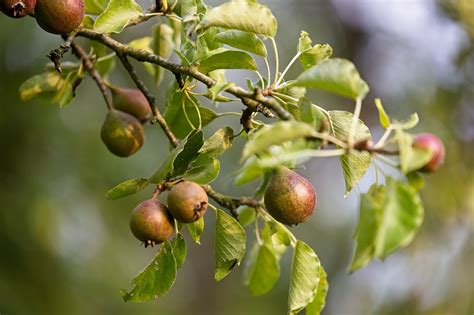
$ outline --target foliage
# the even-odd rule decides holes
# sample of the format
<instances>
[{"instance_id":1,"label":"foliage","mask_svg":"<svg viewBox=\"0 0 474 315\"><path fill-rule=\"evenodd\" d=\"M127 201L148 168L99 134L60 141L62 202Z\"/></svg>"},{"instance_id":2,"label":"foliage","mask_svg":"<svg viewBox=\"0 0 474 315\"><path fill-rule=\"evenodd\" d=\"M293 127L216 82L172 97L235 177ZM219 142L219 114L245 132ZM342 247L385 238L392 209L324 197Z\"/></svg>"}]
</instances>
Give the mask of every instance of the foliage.
<instances>
[{"instance_id":1,"label":"foliage","mask_svg":"<svg viewBox=\"0 0 474 315\"><path fill-rule=\"evenodd\" d=\"M288 248L293 251L287 313L294 314L306 309L307 314L319 314L323 309L328 288L327 275L317 255L309 245L295 237L290 230L269 215L263 205L262 196L272 170L283 165L293 167L312 158L339 157L346 187L344 194L349 194L358 184L374 161L382 155L390 155L400 171L400 178L385 177L385 184L375 183L368 192L361 195L359 222L354 237L357 245L350 271L355 271L376 258L383 259L392 252L410 243L423 221L423 206L418 193L420 176L416 171L430 160L431 152L412 148L412 135L408 132L419 120L415 113L406 122L390 119L379 98L375 102L385 134L374 144L370 129L359 119L362 103L369 91L368 85L361 77L354 64L346 59L332 57L333 51L329 44L314 44L308 33L302 31L295 47L296 55L281 73L275 37L278 25L276 19L267 7L255 1L232 1L211 9L200 0L184 0L176 2L161 12L146 12L133 0L85 1L88 16L76 35L90 38L97 47L80 63L72 64L60 74L49 70L28 80L19 88L22 100L37 98L64 107L71 102L86 70L100 83L98 78L84 60L90 57L100 76L105 78L115 65L113 61L118 57L132 76L137 74L128 67L124 55L139 60L157 85L163 84L163 69L172 70L177 80L169 83L166 108L163 116L155 114L154 120L163 128L172 145L166 159L150 177L131 179L119 184L107 193L108 199L117 199L137 193L152 184L158 193L183 180L190 180L206 187L208 194L219 206L230 210L232 216L213 206L216 215L215 238L215 280L220 281L245 259L248 234L252 228L256 238L245 264L245 283L253 295L261 295L270 291L280 278L280 257ZM163 243L152 261L133 281L134 287L130 292L122 291L123 300L139 302L154 300L170 290L186 257L186 244L183 235L184 225L179 225L179 230L174 239ZM253 197L233 198L218 194L208 185L220 174L220 156L230 149L235 137L245 138L246 143L242 152L242 166L236 176L236 185L260 179L263 184ZM223 93L232 94L246 106L240 122L249 128L237 133L225 125L208 138L204 137L203 129L224 114L218 114L205 103L210 99L214 105L234 100ZM338 110L328 111L314 104L306 95L306 88L319 89L354 100L354 111ZM128 28L151 19L156 20L147 37L135 39L127 45L109 43L109 34L126 32ZM250 76L257 75L257 82L248 79L247 91L226 80L227 69L240 69ZM206 220L202 219L186 225L192 240L199 244ZM261 74L257 60L261 57L268 66L268 49L273 49L275 66L266 76ZM301 72L294 80L286 80L285 75L298 59L302 67ZM181 64L173 64L167 59L175 53ZM264 121L257 120L258 115L280 118ZM134 78L135 83L146 94L142 80Z\"/></svg>"}]
</instances>

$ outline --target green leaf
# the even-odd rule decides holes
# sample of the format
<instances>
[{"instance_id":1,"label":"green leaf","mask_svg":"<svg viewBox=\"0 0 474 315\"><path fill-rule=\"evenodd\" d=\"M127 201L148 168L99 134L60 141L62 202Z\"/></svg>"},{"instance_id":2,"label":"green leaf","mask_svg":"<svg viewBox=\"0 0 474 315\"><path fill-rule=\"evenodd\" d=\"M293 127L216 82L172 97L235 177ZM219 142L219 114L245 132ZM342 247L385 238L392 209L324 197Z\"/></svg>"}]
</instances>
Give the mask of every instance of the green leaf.
<instances>
[{"instance_id":1,"label":"green leaf","mask_svg":"<svg viewBox=\"0 0 474 315\"><path fill-rule=\"evenodd\" d=\"M424 212L422 203L420 197L410 185L397 181L388 176L386 186L379 186L373 185L367 194L361 195L361 205L359 221L354 238L357 244L355 253L351 267L351 272L366 265L373 257L384 258L397 249L406 246L411 242L422 223Z\"/></svg>"},{"instance_id":2,"label":"green leaf","mask_svg":"<svg viewBox=\"0 0 474 315\"><path fill-rule=\"evenodd\" d=\"M368 152L363 151L363 152L356 151L349 154L345 154L340 157L341 164L345 181L345 195L347 195L366 173L371 163L371 154ZM334 133L334 136L341 140L347 140L349 135L352 123L353 115L352 113L343 111L330 111L329 114L330 115ZM371 139L370 131L366 125L360 120L359 120L356 126L354 137L355 141L359 141Z\"/></svg>"},{"instance_id":3,"label":"green leaf","mask_svg":"<svg viewBox=\"0 0 474 315\"><path fill-rule=\"evenodd\" d=\"M184 174L188 169L191 163L196 160L199 156L199 151L203 144L203 136L202 131L194 131L186 138L186 142L182 151L177 156L173 164L173 171L171 172L171 176L174 177Z\"/></svg>"},{"instance_id":4,"label":"green leaf","mask_svg":"<svg viewBox=\"0 0 474 315\"><path fill-rule=\"evenodd\" d=\"M239 30L269 37L275 37L277 30L277 20L266 6L257 3L242 1L235 1L222 4L222 5L208 11L199 27L206 28L213 26L222 27L222 28Z\"/></svg>"},{"instance_id":5,"label":"green leaf","mask_svg":"<svg viewBox=\"0 0 474 315\"><path fill-rule=\"evenodd\" d=\"M166 160L164 161L159 170L158 170L149 178L149 182L155 184L161 184L165 180L170 178L172 174L181 175L187 168L187 167L198 155L197 153L200 148L199 142L202 146L202 132L194 131L185 139L179 143L177 147L170 152ZM177 166L180 171L174 171Z\"/></svg>"},{"instance_id":6,"label":"green leaf","mask_svg":"<svg viewBox=\"0 0 474 315\"><path fill-rule=\"evenodd\" d=\"M395 121L391 124L396 128L406 130L414 128L418 123L419 122L419 118L417 113L415 113L411 115L410 116L407 120L403 121Z\"/></svg>"},{"instance_id":7,"label":"green leaf","mask_svg":"<svg viewBox=\"0 0 474 315\"><path fill-rule=\"evenodd\" d=\"M143 14L141 7L133 0L110 0L105 11L99 16L95 22L94 27L95 31L102 33L120 33L131 20L138 17Z\"/></svg>"},{"instance_id":8,"label":"green leaf","mask_svg":"<svg viewBox=\"0 0 474 315\"><path fill-rule=\"evenodd\" d=\"M321 267L319 259L309 245L301 241L297 241L293 256L291 270L291 275L288 304L288 313L297 313L304 309L314 298L320 281L320 269Z\"/></svg>"},{"instance_id":9,"label":"green leaf","mask_svg":"<svg viewBox=\"0 0 474 315\"><path fill-rule=\"evenodd\" d=\"M191 181L201 185L207 184L213 181L219 175L220 167L220 163L217 159L210 157L206 155L201 155L198 159L193 162L188 170L184 174L182 177L185 180Z\"/></svg>"},{"instance_id":10,"label":"green leaf","mask_svg":"<svg viewBox=\"0 0 474 315\"><path fill-rule=\"evenodd\" d=\"M185 261L187 255L187 251L185 239L181 233L177 233L176 237L171 241L172 248L173 250L173 254L176 260L176 264L178 269L181 268Z\"/></svg>"},{"instance_id":11,"label":"green leaf","mask_svg":"<svg viewBox=\"0 0 474 315\"><path fill-rule=\"evenodd\" d=\"M186 96L174 83L168 94L166 111L164 115L165 119L173 132L177 137L181 139L185 137L193 130L199 128L199 115L201 119L201 127L204 127L216 118L217 114L213 111L200 105L199 101L193 95Z\"/></svg>"},{"instance_id":12,"label":"green leaf","mask_svg":"<svg viewBox=\"0 0 474 315\"><path fill-rule=\"evenodd\" d=\"M236 265L239 265L245 254L246 244L246 235L241 225L232 217L221 210L216 210L217 221L216 222L215 249L215 256L216 268L215 277L216 281L220 281L226 277Z\"/></svg>"},{"instance_id":13,"label":"green leaf","mask_svg":"<svg viewBox=\"0 0 474 315\"><path fill-rule=\"evenodd\" d=\"M158 24L153 27L153 43L152 45L154 53L166 59L169 58L174 48L174 41L173 39L174 31L171 27L166 24ZM162 82L164 74L164 69L156 64L155 67L155 84L158 85Z\"/></svg>"},{"instance_id":14,"label":"green leaf","mask_svg":"<svg viewBox=\"0 0 474 315\"><path fill-rule=\"evenodd\" d=\"M320 315L322 310L323 310L326 302L326 298L328 290L328 286L327 275L323 267L321 265L320 270L320 279L316 294L312 302L307 306L306 311L306 315Z\"/></svg>"},{"instance_id":15,"label":"green leaf","mask_svg":"<svg viewBox=\"0 0 474 315\"><path fill-rule=\"evenodd\" d=\"M418 172L411 172L406 175L407 177L408 182L413 189L417 192L421 190L424 186L425 184L425 180L423 176Z\"/></svg>"},{"instance_id":16,"label":"green leaf","mask_svg":"<svg viewBox=\"0 0 474 315\"><path fill-rule=\"evenodd\" d=\"M376 253L377 257L384 258L397 249L397 248L405 246L411 242L422 223L423 219L423 206L420 198L416 192L407 184L397 181L389 177L387 180L387 188L382 221L379 228L377 239Z\"/></svg>"},{"instance_id":17,"label":"green leaf","mask_svg":"<svg viewBox=\"0 0 474 315\"><path fill-rule=\"evenodd\" d=\"M314 130L319 132L323 132L327 129L329 124L327 118L321 110L315 105L310 102L307 98L304 97L300 99L298 106L300 110L301 121L305 122L310 125L314 126Z\"/></svg>"},{"instance_id":18,"label":"green leaf","mask_svg":"<svg viewBox=\"0 0 474 315\"><path fill-rule=\"evenodd\" d=\"M379 121L383 128L387 129L390 125L390 119L383 107L381 100L378 98L375 99L375 104L378 110L379 114Z\"/></svg>"},{"instance_id":19,"label":"green leaf","mask_svg":"<svg viewBox=\"0 0 474 315\"><path fill-rule=\"evenodd\" d=\"M125 290L121 290L121 295L125 302L131 301L138 302L152 301L165 295L172 286L175 280L177 271L177 266L171 243L166 240L161 246L159 251L151 263L135 278L132 280L135 286L130 293Z\"/></svg>"},{"instance_id":20,"label":"green leaf","mask_svg":"<svg viewBox=\"0 0 474 315\"><path fill-rule=\"evenodd\" d=\"M256 209L248 206L241 206L236 209L236 212L239 219L239 223L244 227L254 222L256 218Z\"/></svg>"},{"instance_id":21,"label":"green leaf","mask_svg":"<svg viewBox=\"0 0 474 315\"><path fill-rule=\"evenodd\" d=\"M223 127L218 130L210 137L205 141L203 145L199 151L200 154L204 154L210 157L217 158L219 157L227 150L232 146L233 138L233 132L232 128L228 127Z\"/></svg>"},{"instance_id":22,"label":"green leaf","mask_svg":"<svg viewBox=\"0 0 474 315\"><path fill-rule=\"evenodd\" d=\"M106 194L107 199L113 200L125 197L136 193L147 187L149 183L148 179L144 178L138 178L136 179L132 179L121 183L109 190Z\"/></svg>"},{"instance_id":23,"label":"green leaf","mask_svg":"<svg viewBox=\"0 0 474 315\"><path fill-rule=\"evenodd\" d=\"M152 45L153 41L153 37L142 37L144 38L139 38L129 42L129 46L136 49L148 51L147 52L153 53ZM143 66L144 66L146 71L152 76L155 77L156 72L155 65L151 63L146 62L142 62Z\"/></svg>"},{"instance_id":24,"label":"green leaf","mask_svg":"<svg viewBox=\"0 0 474 315\"><path fill-rule=\"evenodd\" d=\"M254 59L248 54L244 52L240 51L234 51L230 50L214 54L212 54L208 57L200 61L199 70L204 73L208 73L215 70L222 69L240 69L257 70L257 65Z\"/></svg>"},{"instance_id":25,"label":"green leaf","mask_svg":"<svg viewBox=\"0 0 474 315\"><path fill-rule=\"evenodd\" d=\"M84 2L85 8L85 12L86 14L97 15L101 14L105 9L107 5L108 0L85 0Z\"/></svg>"},{"instance_id":26,"label":"green leaf","mask_svg":"<svg viewBox=\"0 0 474 315\"><path fill-rule=\"evenodd\" d=\"M272 248L265 244L260 245L256 245L255 253L249 259L245 277L245 283L253 295L257 296L265 294L271 290L279 279L280 273L280 268L278 258Z\"/></svg>"},{"instance_id":27,"label":"green leaf","mask_svg":"<svg viewBox=\"0 0 474 315\"><path fill-rule=\"evenodd\" d=\"M19 89L20 99L23 101L27 101L40 96L45 99L45 101L51 102L52 99L61 88L64 84L64 79L55 71L50 71L34 76L26 81L21 85Z\"/></svg>"},{"instance_id":28,"label":"green leaf","mask_svg":"<svg viewBox=\"0 0 474 315\"><path fill-rule=\"evenodd\" d=\"M200 244L200 237L204 229L205 224L204 219L204 217L201 217L200 219L192 223L186 224L187 227L191 237L195 243Z\"/></svg>"},{"instance_id":29,"label":"green leaf","mask_svg":"<svg viewBox=\"0 0 474 315\"><path fill-rule=\"evenodd\" d=\"M255 54L263 57L267 57L267 51L263 41L258 38L258 36L252 33L235 30L227 30L216 35L215 40L223 44Z\"/></svg>"},{"instance_id":30,"label":"green leaf","mask_svg":"<svg viewBox=\"0 0 474 315\"><path fill-rule=\"evenodd\" d=\"M70 102L74 99L75 95L75 93L74 86L77 79L82 79L82 74L80 78L79 76L79 72L77 71L71 71L67 76L64 82L56 95L53 100L54 103L58 104L59 107L62 108L70 104Z\"/></svg>"},{"instance_id":31,"label":"green leaf","mask_svg":"<svg viewBox=\"0 0 474 315\"><path fill-rule=\"evenodd\" d=\"M256 132L254 137L248 141L243 150L242 159L245 159L249 157L253 154L258 154L266 150L271 146L280 144L284 142L300 138L309 137L314 135L314 130L312 126L303 122L293 121L281 121L269 126L265 126Z\"/></svg>"},{"instance_id":32,"label":"green leaf","mask_svg":"<svg viewBox=\"0 0 474 315\"><path fill-rule=\"evenodd\" d=\"M413 147L413 136L405 132L404 132L402 128L396 128L396 136L399 148L400 154L400 164L402 172L406 174L420 169L429 162L432 156L432 152L429 150L425 150Z\"/></svg>"},{"instance_id":33,"label":"green leaf","mask_svg":"<svg viewBox=\"0 0 474 315\"><path fill-rule=\"evenodd\" d=\"M95 67L99 73L102 77L107 77L111 70L112 71L115 66L115 60L116 54L112 53L98 58L96 64L95 62Z\"/></svg>"},{"instance_id":34,"label":"green leaf","mask_svg":"<svg viewBox=\"0 0 474 315\"><path fill-rule=\"evenodd\" d=\"M382 217L383 207L386 197L386 187L382 186L378 186L374 184L367 193L361 195L359 215L359 221L354 235L354 239L357 243L353 260L350 269L351 273L352 272L368 264L372 260L375 255L375 247L377 240L377 233Z\"/></svg>"},{"instance_id":35,"label":"green leaf","mask_svg":"<svg viewBox=\"0 0 474 315\"><path fill-rule=\"evenodd\" d=\"M363 99L369 91L369 88L367 84L360 76L353 63L347 60L338 58L332 58L311 67L302 73L297 79L295 84L299 86L318 88L353 99Z\"/></svg>"},{"instance_id":36,"label":"green leaf","mask_svg":"<svg viewBox=\"0 0 474 315\"><path fill-rule=\"evenodd\" d=\"M307 32L302 31L300 35L298 48L298 52L300 52L299 60L303 68L307 69L327 59L331 56L333 51L332 47L328 44L320 44L312 45L312 41L309 36Z\"/></svg>"}]
</instances>

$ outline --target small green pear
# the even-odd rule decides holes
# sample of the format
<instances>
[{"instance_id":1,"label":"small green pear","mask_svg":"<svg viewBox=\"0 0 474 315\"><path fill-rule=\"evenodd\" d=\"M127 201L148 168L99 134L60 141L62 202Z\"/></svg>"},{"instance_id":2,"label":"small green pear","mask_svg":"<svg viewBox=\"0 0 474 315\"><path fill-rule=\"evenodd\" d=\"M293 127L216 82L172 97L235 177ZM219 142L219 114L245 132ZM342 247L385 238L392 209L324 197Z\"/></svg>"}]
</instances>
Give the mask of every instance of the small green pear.
<instances>
[{"instance_id":1,"label":"small green pear","mask_svg":"<svg viewBox=\"0 0 474 315\"><path fill-rule=\"evenodd\" d=\"M287 225L292 225L301 223L305 221L310 217L314 210L317 202L317 198L316 193L311 183L306 179L300 175L286 167L278 167L273 173L264 195L264 203L269 213L278 221Z\"/></svg>"},{"instance_id":2,"label":"small green pear","mask_svg":"<svg viewBox=\"0 0 474 315\"><path fill-rule=\"evenodd\" d=\"M144 132L143 127L139 121L133 116L117 110L110 110L107 115L101 129L101 138L104 143L110 152L120 157L127 157L133 154L139 150L143 144L144 138Z\"/></svg>"},{"instance_id":3,"label":"small green pear","mask_svg":"<svg viewBox=\"0 0 474 315\"><path fill-rule=\"evenodd\" d=\"M147 100L143 93L138 89L132 89L128 88L118 87L111 86L110 89L112 93L113 101L113 105L115 109L122 111L134 116L140 121L144 121L150 118L152 114L151 109Z\"/></svg>"}]
</instances>

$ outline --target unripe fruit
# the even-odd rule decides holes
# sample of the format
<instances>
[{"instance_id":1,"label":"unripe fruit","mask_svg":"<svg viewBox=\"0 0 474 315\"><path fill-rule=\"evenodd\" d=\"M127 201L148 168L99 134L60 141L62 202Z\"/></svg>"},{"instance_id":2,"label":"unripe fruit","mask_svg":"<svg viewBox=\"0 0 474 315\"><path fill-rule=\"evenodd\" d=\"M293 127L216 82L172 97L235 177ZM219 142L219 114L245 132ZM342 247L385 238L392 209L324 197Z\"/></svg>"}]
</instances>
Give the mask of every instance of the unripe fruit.
<instances>
[{"instance_id":1,"label":"unripe fruit","mask_svg":"<svg viewBox=\"0 0 474 315\"><path fill-rule=\"evenodd\" d=\"M67 34L79 27L84 17L85 11L83 0L38 0L35 9L35 15L37 22L41 28L50 33L55 34Z\"/></svg>"},{"instance_id":2,"label":"unripe fruit","mask_svg":"<svg viewBox=\"0 0 474 315\"><path fill-rule=\"evenodd\" d=\"M143 127L139 121L134 117L126 113L116 110L112 110L107 113L107 115L101 129L101 138L104 143L110 152L120 157L127 157L138 151L142 146L144 139L144 132Z\"/></svg>"},{"instance_id":3,"label":"unripe fruit","mask_svg":"<svg viewBox=\"0 0 474 315\"><path fill-rule=\"evenodd\" d=\"M297 224L306 221L313 212L317 201L317 197L314 189L311 183L305 178L293 171L285 167L280 167L275 169L265 192L264 199L265 206L270 214L278 221L287 225Z\"/></svg>"},{"instance_id":4,"label":"unripe fruit","mask_svg":"<svg viewBox=\"0 0 474 315\"><path fill-rule=\"evenodd\" d=\"M413 147L420 149L429 150L432 152L432 157L425 166L420 169L420 171L425 172L433 172L437 170L444 162L445 153L445 149L442 141L435 135L428 133L423 133L425 134L420 134L415 137L413 143Z\"/></svg>"},{"instance_id":5,"label":"unripe fruit","mask_svg":"<svg viewBox=\"0 0 474 315\"><path fill-rule=\"evenodd\" d=\"M160 244L167 240L171 239L174 233L174 223L173 219L167 210L165 206L156 199L150 199L141 203L132 211L129 224L130 224L130 228L134 236L140 241L144 242L145 246L151 245Z\"/></svg>"},{"instance_id":6,"label":"unripe fruit","mask_svg":"<svg viewBox=\"0 0 474 315\"><path fill-rule=\"evenodd\" d=\"M184 181L172 187L167 200L169 210L174 218L180 222L185 223L190 223L199 220L206 212L208 205L208 197L203 188L194 182Z\"/></svg>"},{"instance_id":7,"label":"unripe fruit","mask_svg":"<svg viewBox=\"0 0 474 315\"><path fill-rule=\"evenodd\" d=\"M133 89L117 87L109 87L112 93L113 101L113 105L115 109L122 111L134 116L140 121L144 121L150 118L151 114L151 109L148 102L146 98L143 94L139 89Z\"/></svg>"},{"instance_id":8,"label":"unripe fruit","mask_svg":"<svg viewBox=\"0 0 474 315\"><path fill-rule=\"evenodd\" d=\"M15 18L21 18L34 13L34 9L36 4L36 0L0 0L0 10L8 16Z\"/></svg>"}]
</instances>

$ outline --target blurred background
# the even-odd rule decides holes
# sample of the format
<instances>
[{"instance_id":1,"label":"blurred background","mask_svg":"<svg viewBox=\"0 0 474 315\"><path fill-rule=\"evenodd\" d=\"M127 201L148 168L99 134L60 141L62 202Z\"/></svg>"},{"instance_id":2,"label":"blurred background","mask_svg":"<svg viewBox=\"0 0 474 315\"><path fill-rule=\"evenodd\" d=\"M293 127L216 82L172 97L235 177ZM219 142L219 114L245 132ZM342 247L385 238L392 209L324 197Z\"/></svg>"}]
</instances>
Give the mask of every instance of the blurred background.
<instances>
[{"instance_id":1,"label":"blurred background","mask_svg":"<svg viewBox=\"0 0 474 315\"><path fill-rule=\"evenodd\" d=\"M242 266L220 283L214 283L214 218L211 211L206 217L206 227L200 247L188 241L188 257L171 291L159 301L141 304L123 303L119 293L120 288L131 289L131 279L152 259L157 249L140 247L129 231L128 218L134 206L151 195L150 189L128 198L115 201L106 200L104 194L109 188L126 179L150 175L166 157L167 141L158 127L147 126L145 147L131 158L121 159L109 154L98 135L106 110L99 92L89 78L79 89L78 96L67 108L61 109L35 102L21 103L17 91L22 82L43 70L47 61L46 54L61 43L58 37L43 32L30 17L18 21L0 15L0 314L230 314L285 314L288 288L290 254L283 256L282 274L277 286L266 296L253 298L242 284ZM371 88L371 92L364 102L362 117L377 139L381 133L373 98L381 97L388 112L393 118L402 119L417 111L422 119L415 132L429 131L441 136L447 148L446 164L439 172L428 176L422 195L425 205L425 221L419 234L410 246L351 275L347 272L354 247L352 237L358 217L358 196L355 190L345 200L342 174L337 159L314 160L304 165L304 173L317 188L319 199L318 209L309 222L294 229L296 235L314 247L329 274L330 289L324 315L398 314L473 315L474 309L474 2L470 0L445 1L425 0L278 0L262 1L269 6L279 22L280 59L284 66L294 56L300 30L307 30L315 43L331 43L335 56L352 59ZM238 139L231 151L224 155L221 174L215 184L224 194L252 194L257 184L234 188L233 181L243 140ZM310 95L317 104L332 109L352 110L351 102L323 93ZM151 34L150 23L126 31L119 39L124 41ZM115 84L133 86L118 63L110 80ZM238 119L226 117L211 125L205 133L210 134L224 123L238 130ZM360 192L366 191L375 179L372 168L359 185ZM155 91L163 110L166 84ZM230 75L240 83L244 81L246 72ZM297 74L297 65L289 74L290 78ZM240 110L240 105L235 103L230 110ZM215 5L223 1L210 1Z\"/></svg>"}]
</instances>

